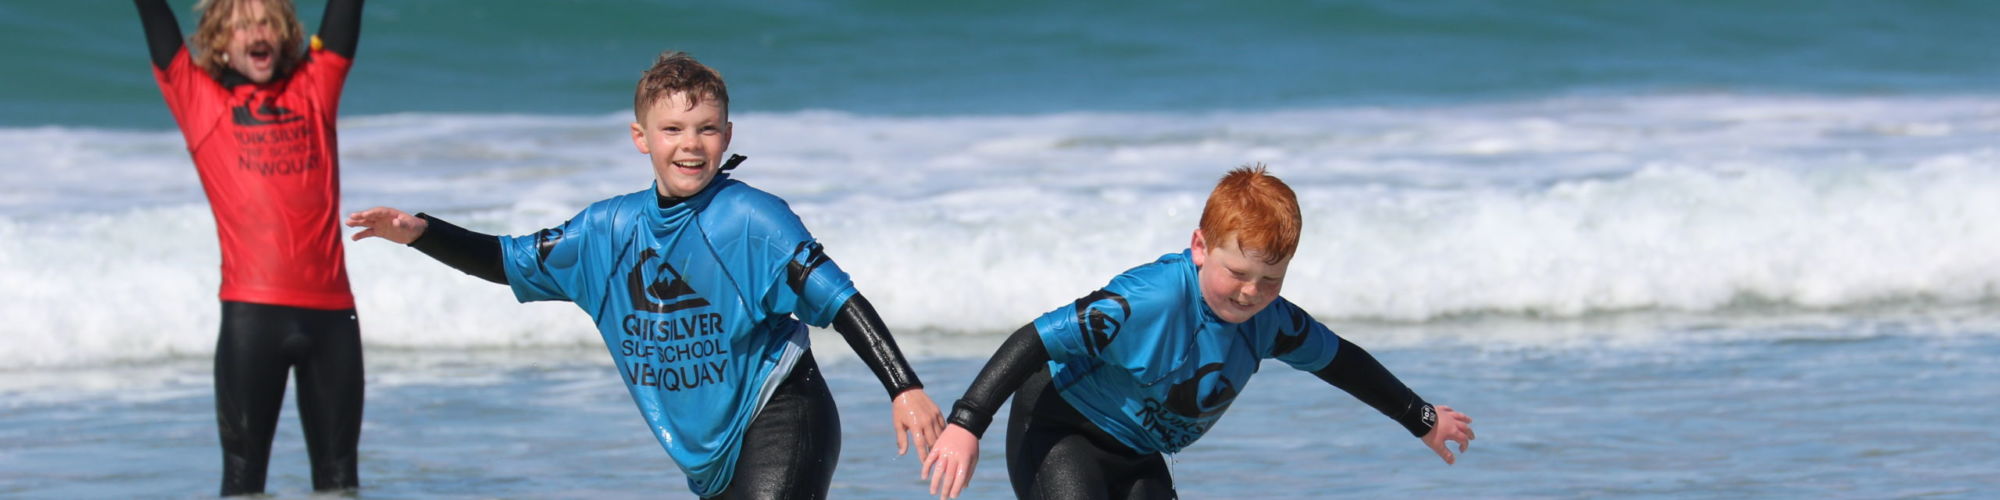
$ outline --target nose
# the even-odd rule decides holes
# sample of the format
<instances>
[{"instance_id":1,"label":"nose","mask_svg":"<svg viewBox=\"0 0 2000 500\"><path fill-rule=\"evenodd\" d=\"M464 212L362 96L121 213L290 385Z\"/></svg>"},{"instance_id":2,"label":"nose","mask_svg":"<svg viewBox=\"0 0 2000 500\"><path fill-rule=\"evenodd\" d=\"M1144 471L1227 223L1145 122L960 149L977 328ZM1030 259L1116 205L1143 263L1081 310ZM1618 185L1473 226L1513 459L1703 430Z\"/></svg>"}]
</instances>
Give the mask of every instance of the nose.
<instances>
[{"instance_id":1,"label":"nose","mask_svg":"<svg viewBox=\"0 0 2000 500\"><path fill-rule=\"evenodd\" d=\"M1247 299L1257 297L1260 290L1255 279L1244 283L1239 289L1239 294Z\"/></svg>"},{"instance_id":2,"label":"nose","mask_svg":"<svg viewBox=\"0 0 2000 500\"><path fill-rule=\"evenodd\" d=\"M697 154L701 152L703 148L702 142L699 138L699 134L683 134L678 139L677 147L680 151Z\"/></svg>"}]
</instances>

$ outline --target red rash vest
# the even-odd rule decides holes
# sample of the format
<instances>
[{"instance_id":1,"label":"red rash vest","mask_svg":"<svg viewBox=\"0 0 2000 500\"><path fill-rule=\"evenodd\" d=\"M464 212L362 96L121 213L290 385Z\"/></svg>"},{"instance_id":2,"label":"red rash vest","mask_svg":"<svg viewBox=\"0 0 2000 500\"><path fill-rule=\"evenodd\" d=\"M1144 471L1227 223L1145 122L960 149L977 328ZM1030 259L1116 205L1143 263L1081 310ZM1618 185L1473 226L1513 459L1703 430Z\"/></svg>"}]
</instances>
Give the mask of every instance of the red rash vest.
<instances>
[{"instance_id":1,"label":"red rash vest","mask_svg":"<svg viewBox=\"0 0 2000 500\"><path fill-rule=\"evenodd\" d=\"M221 300L331 310L355 307L345 268L343 243L338 225L339 183L335 120L343 83L353 61L330 50L314 50L289 74L263 84L245 83L226 86L195 65L184 46L164 71L155 66L154 75L186 141L215 219L221 254L222 281L219 295Z\"/></svg>"}]
</instances>

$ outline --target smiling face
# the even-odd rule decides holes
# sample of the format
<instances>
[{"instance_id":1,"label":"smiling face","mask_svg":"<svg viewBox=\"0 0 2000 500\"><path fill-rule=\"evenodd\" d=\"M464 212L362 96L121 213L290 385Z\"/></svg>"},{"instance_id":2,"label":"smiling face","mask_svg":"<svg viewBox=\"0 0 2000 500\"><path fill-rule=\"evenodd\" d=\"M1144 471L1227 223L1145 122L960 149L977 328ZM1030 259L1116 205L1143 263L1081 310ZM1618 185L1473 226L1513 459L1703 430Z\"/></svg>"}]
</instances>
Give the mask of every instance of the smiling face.
<instances>
[{"instance_id":1,"label":"smiling face","mask_svg":"<svg viewBox=\"0 0 2000 500\"><path fill-rule=\"evenodd\" d=\"M1242 323L1268 307L1279 295L1291 257L1287 256L1274 263L1268 262L1263 251L1240 249L1234 238L1219 244L1207 240L1201 230L1195 230L1191 247L1193 260L1197 268L1199 286L1203 300L1216 315L1227 323Z\"/></svg>"},{"instance_id":2,"label":"smiling face","mask_svg":"<svg viewBox=\"0 0 2000 500\"><path fill-rule=\"evenodd\" d=\"M720 161L730 142L732 129L722 99L706 98L691 104L686 91L677 91L655 100L631 127L633 141L640 152L648 155L657 180L659 193L671 197L687 197L698 193L711 182L719 171Z\"/></svg>"}]
</instances>

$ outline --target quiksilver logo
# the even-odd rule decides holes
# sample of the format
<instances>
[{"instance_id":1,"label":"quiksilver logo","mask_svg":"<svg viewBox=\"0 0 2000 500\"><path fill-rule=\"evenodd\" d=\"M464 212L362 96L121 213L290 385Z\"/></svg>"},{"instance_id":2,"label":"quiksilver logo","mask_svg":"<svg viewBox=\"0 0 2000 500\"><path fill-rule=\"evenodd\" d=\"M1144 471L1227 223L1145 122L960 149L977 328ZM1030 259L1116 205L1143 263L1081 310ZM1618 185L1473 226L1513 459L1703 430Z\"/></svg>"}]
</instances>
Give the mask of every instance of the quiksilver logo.
<instances>
[{"instance_id":1,"label":"quiksilver logo","mask_svg":"<svg viewBox=\"0 0 2000 500\"><path fill-rule=\"evenodd\" d=\"M261 126L288 123L300 120L302 116L289 109L276 105L274 96L265 96L262 102L257 102L257 94L245 98L242 104L232 108L233 122L238 125L247 126Z\"/></svg>"},{"instance_id":2,"label":"quiksilver logo","mask_svg":"<svg viewBox=\"0 0 2000 500\"><path fill-rule=\"evenodd\" d=\"M1100 289L1089 294L1075 302L1074 306L1077 316L1077 325L1085 337L1087 347L1092 355L1098 354L1114 340L1120 331L1124 322L1129 319L1131 313L1128 301L1119 294Z\"/></svg>"},{"instance_id":3,"label":"quiksilver logo","mask_svg":"<svg viewBox=\"0 0 2000 500\"><path fill-rule=\"evenodd\" d=\"M1181 415L1193 418L1204 418L1219 415L1229 407L1238 392L1232 381L1225 376L1223 371L1227 366L1222 363L1210 363L1197 369L1193 376L1172 386L1165 406L1169 410ZM1202 391L1204 381L1208 381L1208 391Z\"/></svg>"},{"instance_id":4,"label":"quiksilver logo","mask_svg":"<svg viewBox=\"0 0 2000 500\"><path fill-rule=\"evenodd\" d=\"M697 291L654 249L648 248L642 252L638 261L628 273L627 282L631 306L636 310L657 313L666 313L710 305L708 301L698 295ZM652 278L647 278L648 270L652 271Z\"/></svg>"}]
</instances>

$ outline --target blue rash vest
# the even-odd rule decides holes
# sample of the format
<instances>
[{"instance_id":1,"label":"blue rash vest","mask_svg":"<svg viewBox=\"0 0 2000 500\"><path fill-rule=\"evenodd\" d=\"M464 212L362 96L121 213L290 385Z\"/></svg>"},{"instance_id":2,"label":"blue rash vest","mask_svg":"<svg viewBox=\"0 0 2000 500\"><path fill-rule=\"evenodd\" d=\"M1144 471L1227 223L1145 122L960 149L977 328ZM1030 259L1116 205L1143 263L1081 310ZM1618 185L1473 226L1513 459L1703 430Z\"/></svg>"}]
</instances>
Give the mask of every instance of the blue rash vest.
<instances>
[{"instance_id":1,"label":"blue rash vest","mask_svg":"<svg viewBox=\"0 0 2000 500\"><path fill-rule=\"evenodd\" d=\"M833 263L782 199L719 174L704 190L678 204L662 209L653 188L596 202L562 225L529 235L501 237L506 278L519 301L570 300L591 316L633 399L655 437L684 472L694 494L717 495L729 485L747 426L808 345L807 323L825 328L855 291L848 275Z\"/></svg>"},{"instance_id":2,"label":"blue rash vest","mask_svg":"<svg viewBox=\"0 0 2000 500\"><path fill-rule=\"evenodd\" d=\"M1120 274L1103 288L1033 320L1051 359L1048 363L1054 386L1063 398L1096 425L1138 453L1177 452L1200 438L1215 424L1258 369L1262 359L1276 358L1303 372L1321 369L1333 359L1339 342L1336 334L1282 297L1246 321L1232 325L1219 319L1201 298L1196 270L1189 250L1168 255Z\"/></svg>"}]
</instances>

